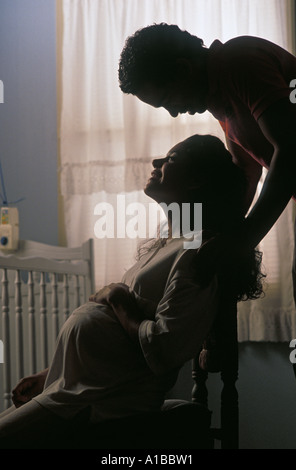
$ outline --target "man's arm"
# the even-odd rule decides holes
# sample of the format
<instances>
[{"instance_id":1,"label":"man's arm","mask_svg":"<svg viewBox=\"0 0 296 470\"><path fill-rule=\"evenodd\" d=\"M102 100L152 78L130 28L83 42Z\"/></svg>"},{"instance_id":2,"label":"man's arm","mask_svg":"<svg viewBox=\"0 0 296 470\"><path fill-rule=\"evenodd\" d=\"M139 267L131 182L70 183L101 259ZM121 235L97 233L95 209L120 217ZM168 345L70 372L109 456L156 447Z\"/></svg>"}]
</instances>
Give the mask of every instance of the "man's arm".
<instances>
[{"instance_id":1,"label":"man's arm","mask_svg":"<svg viewBox=\"0 0 296 470\"><path fill-rule=\"evenodd\" d=\"M258 183L262 174L262 166L247 153L244 149L234 142L227 138L226 139L227 147L232 156L232 159L235 164L242 169L246 177L247 181L247 191L245 199L245 215L250 207L254 198L256 191Z\"/></svg>"},{"instance_id":2,"label":"man's arm","mask_svg":"<svg viewBox=\"0 0 296 470\"><path fill-rule=\"evenodd\" d=\"M259 197L256 203L250 212L246 220L244 231L244 236L249 246L255 247L270 230L287 205L295 191L296 183L296 140L295 136L296 124L296 106L290 103L289 99L284 99L279 101L266 110L259 119L258 123L264 135L274 147L274 151L269 170Z\"/></svg>"}]
</instances>

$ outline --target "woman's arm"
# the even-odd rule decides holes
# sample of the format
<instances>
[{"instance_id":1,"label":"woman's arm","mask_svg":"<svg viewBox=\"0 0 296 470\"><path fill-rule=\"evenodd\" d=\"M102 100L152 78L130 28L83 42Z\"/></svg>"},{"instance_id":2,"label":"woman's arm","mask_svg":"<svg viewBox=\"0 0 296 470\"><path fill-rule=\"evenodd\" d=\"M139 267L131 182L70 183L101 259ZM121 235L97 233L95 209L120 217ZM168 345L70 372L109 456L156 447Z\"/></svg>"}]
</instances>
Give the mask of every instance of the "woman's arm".
<instances>
[{"instance_id":1,"label":"woman's arm","mask_svg":"<svg viewBox=\"0 0 296 470\"><path fill-rule=\"evenodd\" d=\"M144 356L151 370L158 375L180 367L197 354L213 323L218 306L219 296L216 276L206 285L202 287L194 275L190 275L187 270L177 270L168 284L163 297L157 307L154 321L145 319L139 326L139 339Z\"/></svg>"},{"instance_id":2,"label":"woman's arm","mask_svg":"<svg viewBox=\"0 0 296 470\"><path fill-rule=\"evenodd\" d=\"M163 296L156 306L154 318L149 320L139 305L139 301L134 293L124 284L111 284L104 292L104 296L91 297L90 300L105 303L111 306L119 321L130 338L141 350L151 371L156 374L163 374L175 368L181 367L184 363L195 356L208 333L215 317L218 303L218 294L217 279L213 278L203 286L198 280L196 270L191 270L193 258L196 264L196 250L183 250L171 271Z\"/></svg>"}]
</instances>

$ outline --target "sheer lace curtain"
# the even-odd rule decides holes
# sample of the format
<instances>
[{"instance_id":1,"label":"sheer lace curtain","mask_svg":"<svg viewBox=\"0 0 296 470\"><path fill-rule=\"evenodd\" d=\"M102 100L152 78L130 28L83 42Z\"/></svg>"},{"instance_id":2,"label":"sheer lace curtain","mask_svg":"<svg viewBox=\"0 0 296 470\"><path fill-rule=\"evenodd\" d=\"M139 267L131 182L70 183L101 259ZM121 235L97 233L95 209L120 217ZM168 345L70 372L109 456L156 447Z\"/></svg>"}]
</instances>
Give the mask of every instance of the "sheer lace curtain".
<instances>
[{"instance_id":1,"label":"sheer lace curtain","mask_svg":"<svg viewBox=\"0 0 296 470\"><path fill-rule=\"evenodd\" d=\"M62 0L57 2L59 31L58 38L59 61L60 149L60 186L66 242L69 246L75 246L92 236L95 242L96 287L100 287L110 282L120 281L124 271L133 265L138 239L126 236L98 238L94 228L105 213L105 228L124 215L122 207L118 205L118 196L124 197L125 208L134 202L146 205L152 202L144 195L142 189L152 168L151 163L153 158L164 154L179 141L195 133L209 133L224 139L220 127L209 113L198 116L184 115L174 119L163 109L154 109L131 96L124 95L119 89L117 78L118 60L126 38L139 28L158 22L173 23L202 38L208 48L215 39L225 41L238 35L256 35L270 40L290 50L292 46L290 15L292 0L139 0ZM293 233L292 226L292 206L290 205L274 228L262 243L268 285L264 299L239 305L239 337L240 341L251 340L290 340L294 326L294 312L290 271L291 267ZM106 211L102 212L102 203L106 203L113 208L107 219ZM131 216L126 215L121 221L128 221Z\"/></svg>"}]
</instances>

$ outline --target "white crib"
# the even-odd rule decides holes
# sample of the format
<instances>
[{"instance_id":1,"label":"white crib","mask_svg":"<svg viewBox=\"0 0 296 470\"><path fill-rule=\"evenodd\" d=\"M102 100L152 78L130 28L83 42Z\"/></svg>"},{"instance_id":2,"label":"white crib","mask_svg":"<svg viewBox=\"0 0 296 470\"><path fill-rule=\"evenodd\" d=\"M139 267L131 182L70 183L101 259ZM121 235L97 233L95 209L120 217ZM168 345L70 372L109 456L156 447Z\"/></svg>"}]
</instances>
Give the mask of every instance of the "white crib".
<instances>
[{"instance_id":1,"label":"white crib","mask_svg":"<svg viewBox=\"0 0 296 470\"><path fill-rule=\"evenodd\" d=\"M47 367L52 356L57 335L61 325L73 310L87 300L90 294L94 292L93 249L93 240L90 239L80 247L72 248L57 247L31 241L20 241L18 251L8 254L0 250L0 269L2 273L0 295L0 305L2 312L2 322L0 326L0 351L3 361L0 365L0 396L4 398L0 400L0 412L11 405L11 391L19 380L24 376L35 373Z\"/></svg>"}]
</instances>

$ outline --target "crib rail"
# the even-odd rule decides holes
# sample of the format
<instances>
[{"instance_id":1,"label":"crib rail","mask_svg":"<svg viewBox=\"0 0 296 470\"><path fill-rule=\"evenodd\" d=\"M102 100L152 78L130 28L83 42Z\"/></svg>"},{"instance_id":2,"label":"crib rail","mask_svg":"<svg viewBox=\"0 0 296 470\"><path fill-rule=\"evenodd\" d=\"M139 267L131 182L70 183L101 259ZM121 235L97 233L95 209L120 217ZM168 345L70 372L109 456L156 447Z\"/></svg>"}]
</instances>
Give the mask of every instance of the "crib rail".
<instances>
[{"instance_id":1,"label":"crib rail","mask_svg":"<svg viewBox=\"0 0 296 470\"><path fill-rule=\"evenodd\" d=\"M14 386L23 376L34 373L47 367L52 356L57 335L61 325L73 310L86 301L94 289L93 262L93 249L92 240L89 240L80 247L76 248L55 247L30 241L21 241L18 252L8 255L0 254L0 271L2 271L0 297L0 304L2 312L2 323L0 329L0 336L3 346L3 362L0 366L3 378L0 385L0 391L4 401L0 404L0 411L11 405L11 390Z\"/></svg>"}]
</instances>

